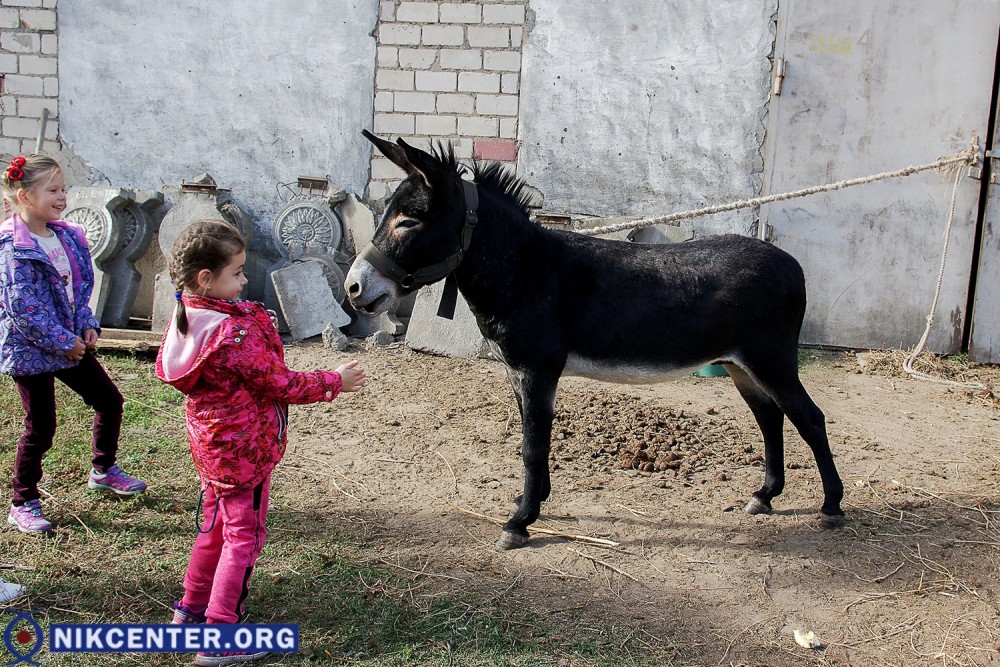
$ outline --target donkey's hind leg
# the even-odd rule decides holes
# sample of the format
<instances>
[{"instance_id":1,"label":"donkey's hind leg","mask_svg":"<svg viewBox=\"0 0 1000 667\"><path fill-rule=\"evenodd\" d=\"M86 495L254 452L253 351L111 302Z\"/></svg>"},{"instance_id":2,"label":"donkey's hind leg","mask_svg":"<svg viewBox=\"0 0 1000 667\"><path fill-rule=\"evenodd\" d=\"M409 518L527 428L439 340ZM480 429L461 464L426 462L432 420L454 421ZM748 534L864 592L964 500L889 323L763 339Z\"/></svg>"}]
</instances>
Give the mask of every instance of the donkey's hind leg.
<instances>
[{"instance_id":1,"label":"donkey's hind leg","mask_svg":"<svg viewBox=\"0 0 1000 667\"><path fill-rule=\"evenodd\" d=\"M765 472L763 485L758 491L754 492L745 508L747 514L769 513L772 509L771 500L782 493L785 484L783 444L783 432L784 414L774 400L741 368L733 364L724 364L737 389L750 408L761 431L764 443L764 456Z\"/></svg>"},{"instance_id":2,"label":"donkey's hind leg","mask_svg":"<svg viewBox=\"0 0 1000 667\"><path fill-rule=\"evenodd\" d=\"M840 505L843 495L843 484L835 465L826 430L824 414L807 393L798 376L796 359L793 355L788 360L755 365L746 369L756 383L766 392L789 419L811 449L817 464L824 490L824 500L821 510L824 525L833 527L842 525L844 514Z\"/></svg>"}]
</instances>

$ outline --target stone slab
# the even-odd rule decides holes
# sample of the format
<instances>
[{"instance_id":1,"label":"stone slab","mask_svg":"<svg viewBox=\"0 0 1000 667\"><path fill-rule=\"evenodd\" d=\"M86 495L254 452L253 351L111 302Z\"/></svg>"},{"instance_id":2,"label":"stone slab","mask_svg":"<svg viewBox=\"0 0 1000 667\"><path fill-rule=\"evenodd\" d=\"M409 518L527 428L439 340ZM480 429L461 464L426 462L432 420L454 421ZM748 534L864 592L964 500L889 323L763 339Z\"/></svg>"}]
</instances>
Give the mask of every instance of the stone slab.
<instances>
[{"instance_id":1,"label":"stone slab","mask_svg":"<svg viewBox=\"0 0 1000 667\"><path fill-rule=\"evenodd\" d=\"M295 263L273 272L271 278L278 302L293 339L300 340L322 334L329 324L339 327L349 325L351 320L338 303L330 287L321 263L314 260Z\"/></svg>"},{"instance_id":2,"label":"stone slab","mask_svg":"<svg viewBox=\"0 0 1000 667\"><path fill-rule=\"evenodd\" d=\"M406 332L406 342L413 349L449 357L476 358L481 357L485 341L478 327L476 320L463 296L459 292L455 312L454 319L450 320L436 316L444 284L444 280L419 290L415 301Z\"/></svg>"}]
</instances>

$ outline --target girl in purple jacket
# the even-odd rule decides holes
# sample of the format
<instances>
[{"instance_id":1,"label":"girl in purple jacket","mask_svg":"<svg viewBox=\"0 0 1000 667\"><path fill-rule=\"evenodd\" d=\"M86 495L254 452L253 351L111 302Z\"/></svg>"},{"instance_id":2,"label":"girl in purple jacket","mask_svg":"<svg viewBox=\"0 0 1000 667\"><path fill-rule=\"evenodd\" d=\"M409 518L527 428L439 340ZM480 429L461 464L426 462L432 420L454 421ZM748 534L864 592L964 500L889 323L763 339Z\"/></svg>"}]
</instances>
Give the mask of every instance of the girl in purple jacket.
<instances>
[{"instance_id":1,"label":"girl in purple jacket","mask_svg":"<svg viewBox=\"0 0 1000 667\"><path fill-rule=\"evenodd\" d=\"M42 475L42 458L52 445L56 426L54 379L59 379L96 411L93 424L92 467L88 480L88 488L110 490L122 496L144 492L147 484L128 475L115 465L124 399L93 353L101 329L88 304L95 280L84 230L59 218L66 206L66 182L58 162L42 155L13 157L2 176L4 209L12 214L0 224L0 373L12 376L25 412L25 430L18 443L12 482L13 498L7 522L25 533L47 533L53 528L42 512L38 483Z\"/></svg>"}]
</instances>

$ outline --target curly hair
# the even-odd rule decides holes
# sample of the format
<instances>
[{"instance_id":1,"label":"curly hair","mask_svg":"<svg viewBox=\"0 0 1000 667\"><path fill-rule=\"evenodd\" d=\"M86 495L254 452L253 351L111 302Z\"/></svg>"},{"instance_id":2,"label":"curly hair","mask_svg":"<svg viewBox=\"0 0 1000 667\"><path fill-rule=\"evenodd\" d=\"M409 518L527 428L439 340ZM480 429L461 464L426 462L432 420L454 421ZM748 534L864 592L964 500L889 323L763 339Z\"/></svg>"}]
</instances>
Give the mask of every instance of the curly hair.
<instances>
[{"instance_id":1,"label":"curly hair","mask_svg":"<svg viewBox=\"0 0 1000 667\"><path fill-rule=\"evenodd\" d=\"M29 191L39 186L43 186L49 182L57 172L61 172L61 167L57 161L50 157L38 154L23 155L24 163L19 169L23 174L22 178L15 180L10 179L12 169L6 167L2 171L3 201L5 210L16 211L19 206L17 199L17 191L22 190Z\"/></svg>"},{"instance_id":2,"label":"curly hair","mask_svg":"<svg viewBox=\"0 0 1000 667\"><path fill-rule=\"evenodd\" d=\"M216 219L205 219L196 222L185 228L174 242L168 262L168 268L178 299L176 314L176 328L182 335L186 335L188 328L186 310L180 295L185 290L195 293L198 288L197 277L200 271L207 270L214 274L227 265L233 257L246 249L246 243L240 232L232 224Z\"/></svg>"}]
</instances>

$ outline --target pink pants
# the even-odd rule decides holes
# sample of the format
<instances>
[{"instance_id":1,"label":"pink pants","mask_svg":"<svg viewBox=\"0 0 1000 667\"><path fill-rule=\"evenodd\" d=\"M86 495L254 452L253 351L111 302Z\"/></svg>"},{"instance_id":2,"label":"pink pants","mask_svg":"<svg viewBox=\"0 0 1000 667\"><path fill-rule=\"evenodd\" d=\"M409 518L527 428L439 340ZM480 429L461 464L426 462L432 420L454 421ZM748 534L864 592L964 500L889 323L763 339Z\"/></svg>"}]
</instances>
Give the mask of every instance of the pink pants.
<instances>
[{"instance_id":1,"label":"pink pants","mask_svg":"<svg viewBox=\"0 0 1000 667\"><path fill-rule=\"evenodd\" d=\"M203 486L203 525L193 547L189 564L184 580L185 594L181 602L195 612L205 611L209 623L236 623L248 591L249 580L266 538L265 523L269 500L270 474L257 487L236 496L218 497L210 485Z\"/></svg>"}]
</instances>

